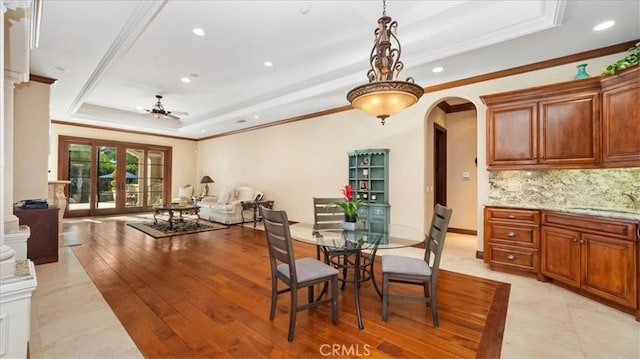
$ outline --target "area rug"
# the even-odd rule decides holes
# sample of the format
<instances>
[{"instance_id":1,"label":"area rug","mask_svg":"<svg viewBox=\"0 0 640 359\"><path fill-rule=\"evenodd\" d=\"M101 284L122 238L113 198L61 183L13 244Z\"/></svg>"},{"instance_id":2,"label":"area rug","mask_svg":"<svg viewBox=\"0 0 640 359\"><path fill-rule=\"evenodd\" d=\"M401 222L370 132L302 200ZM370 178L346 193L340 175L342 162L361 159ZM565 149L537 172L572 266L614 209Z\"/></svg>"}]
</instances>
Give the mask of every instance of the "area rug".
<instances>
[{"instance_id":1,"label":"area rug","mask_svg":"<svg viewBox=\"0 0 640 359\"><path fill-rule=\"evenodd\" d=\"M173 236L209 231L228 228L228 226L203 220L199 220L197 224L193 221L189 221L174 223L173 228L169 229L169 223L160 219L155 225L153 221L137 222L127 222L127 225L139 230L155 238L161 238Z\"/></svg>"}]
</instances>

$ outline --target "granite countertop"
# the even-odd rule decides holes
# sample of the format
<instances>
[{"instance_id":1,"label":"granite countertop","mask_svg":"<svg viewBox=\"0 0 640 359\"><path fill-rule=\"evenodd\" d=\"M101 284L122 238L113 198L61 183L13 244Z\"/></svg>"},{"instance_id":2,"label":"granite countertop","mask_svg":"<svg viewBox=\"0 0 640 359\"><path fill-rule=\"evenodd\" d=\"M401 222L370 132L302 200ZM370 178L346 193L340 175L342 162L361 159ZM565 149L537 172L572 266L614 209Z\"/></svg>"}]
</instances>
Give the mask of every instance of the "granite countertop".
<instances>
[{"instance_id":1,"label":"granite countertop","mask_svg":"<svg viewBox=\"0 0 640 359\"><path fill-rule=\"evenodd\" d=\"M483 205L487 206L532 209L553 211L574 214L580 214L615 219L632 220L640 223L640 209L636 210L623 208L622 209L608 208L600 208L589 206L566 206L566 207L555 205L527 203L508 203L495 201L493 202L488 202Z\"/></svg>"}]
</instances>

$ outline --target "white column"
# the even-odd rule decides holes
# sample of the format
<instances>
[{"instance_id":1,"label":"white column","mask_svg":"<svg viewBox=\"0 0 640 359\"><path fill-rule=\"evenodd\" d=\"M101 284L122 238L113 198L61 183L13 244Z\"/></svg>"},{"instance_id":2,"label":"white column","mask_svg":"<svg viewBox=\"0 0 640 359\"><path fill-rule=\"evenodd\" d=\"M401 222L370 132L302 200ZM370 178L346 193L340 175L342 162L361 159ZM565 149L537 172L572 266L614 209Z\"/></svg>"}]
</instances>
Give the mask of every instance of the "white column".
<instances>
[{"instance_id":1,"label":"white column","mask_svg":"<svg viewBox=\"0 0 640 359\"><path fill-rule=\"evenodd\" d=\"M29 1L10 1L0 0L0 11L3 15L3 24L0 28L0 64L5 74L0 80L2 84L2 93L0 97L0 106L3 110L0 114L1 143L0 150L0 277L5 278L13 276L15 272L15 250L4 243L5 234L15 234L22 237L18 219L13 213L13 194L14 114L14 90L15 84L28 81L29 75L29 47L31 31L31 12L25 10L33 4Z\"/></svg>"}]
</instances>

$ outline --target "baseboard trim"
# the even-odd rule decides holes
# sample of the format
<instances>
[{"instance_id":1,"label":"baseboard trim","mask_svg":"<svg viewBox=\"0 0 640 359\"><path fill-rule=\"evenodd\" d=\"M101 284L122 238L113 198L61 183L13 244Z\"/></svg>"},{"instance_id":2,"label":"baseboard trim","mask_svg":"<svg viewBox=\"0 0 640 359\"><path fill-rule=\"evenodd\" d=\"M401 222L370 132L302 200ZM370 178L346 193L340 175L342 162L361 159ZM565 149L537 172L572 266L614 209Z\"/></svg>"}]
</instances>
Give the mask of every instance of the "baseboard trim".
<instances>
[{"instance_id":1,"label":"baseboard trim","mask_svg":"<svg viewBox=\"0 0 640 359\"><path fill-rule=\"evenodd\" d=\"M470 230L466 229L454 228L449 227L448 230L448 232L455 233L471 235L477 235L477 230Z\"/></svg>"}]
</instances>

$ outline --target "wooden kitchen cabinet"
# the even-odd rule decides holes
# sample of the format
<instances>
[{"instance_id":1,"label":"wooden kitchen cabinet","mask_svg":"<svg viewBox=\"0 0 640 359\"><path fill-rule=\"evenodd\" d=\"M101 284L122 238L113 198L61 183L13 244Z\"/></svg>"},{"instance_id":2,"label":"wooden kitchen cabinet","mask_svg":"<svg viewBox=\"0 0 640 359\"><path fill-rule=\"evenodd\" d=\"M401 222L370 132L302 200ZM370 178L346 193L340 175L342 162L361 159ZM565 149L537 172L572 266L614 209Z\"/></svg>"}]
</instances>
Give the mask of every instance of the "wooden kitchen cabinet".
<instances>
[{"instance_id":1,"label":"wooden kitchen cabinet","mask_svg":"<svg viewBox=\"0 0 640 359\"><path fill-rule=\"evenodd\" d=\"M484 261L490 265L492 269L523 271L535 274L542 280L539 269L540 260L539 253L539 229L540 215L539 211L510 208L485 207L484 252Z\"/></svg>"},{"instance_id":2,"label":"wooden kitchen cabinet","mask_svg":"<svg viewBox=\"0 0 640 359\"><path fill-rule=\"evenodd\" d=\"M558 168L596 168L601 166L601 156L600 83L598 77L491 95L480 96L487 107L487 169L535 169Z\"/></svg>"},{"instance_id":3,"label":"wooden kitchen cabinet","mask_svg":"<svg viewBox=\"0 0 640 359\"><path fill-rule=\"evenodd\" d=\"M516 166L533 165L537 164L537 138L538 134L537 123L537 106L533 103L499 106L489 108L487 114L487 162L489 166Z\"/></svg>"},{"instance_id":4,"label":"wooden kitchen cabinet","mask_svg":"<svg viewBox=\"0 0 640 359\"><path fill-rule=\"evenodd\" d=\"M637 225L632 222L543 211L541 222L541 271L544 276L569 285L604 299L637 311L638 307L637 241L636 237Z\"/></svg>"},{"instance_id":5,"label":"wooden kitchen cabinet","mask_svg":"<svg viewBox=\"0 0 640 359\"><path fill-rule=\"evenodd\" d=\"M597 88L585 89L580 92L562 96L554 96L539 102L539 139L538 164L547 166L573 168L571 167L588 168L594 168L599 166L601 161L600 138L601 127L600 120L600 102Z\"/></svg>"},{"instance_id":6,"label":"wooden kitchen cabinet","mask_svg":"<svg viewBox=\"0 0 640 359\"><path fill-rule=\"evenodd\" d=\"M603 147L603 167L635 167L640 166L640 66L635 67L622 71L615 75L603 78L601 82L602 89Z\"/></svg>"}]
</instances>

